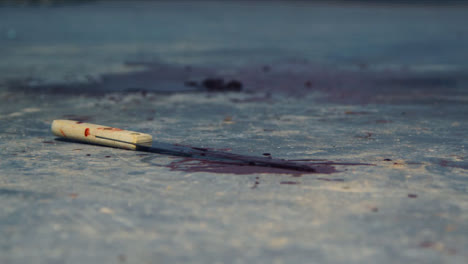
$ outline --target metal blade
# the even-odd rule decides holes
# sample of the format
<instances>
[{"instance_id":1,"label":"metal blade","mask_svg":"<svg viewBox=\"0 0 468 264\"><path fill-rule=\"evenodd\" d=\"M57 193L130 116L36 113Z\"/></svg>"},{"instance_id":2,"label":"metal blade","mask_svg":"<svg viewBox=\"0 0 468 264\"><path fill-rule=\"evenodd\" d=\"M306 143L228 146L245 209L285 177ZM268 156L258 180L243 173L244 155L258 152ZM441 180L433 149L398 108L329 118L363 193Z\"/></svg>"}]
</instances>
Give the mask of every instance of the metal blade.
<instances>
[{"instance_id":1,"label":"metal blade","mask_svg":"<svg viewBox=\"0 0 468 264\"><path fill-rule=\"evenodd\" d=\"M168 155L172 155L186 157L191 157L196 159L200 159L227 162L235 164L253 166L260 166L294 170L312 172L316 172L315 168L307 165L280 159L274 159L266 157L260 157L237 154L227 152L212 150L205 148L201 148L186 146L171 144L160 142L153 142L152 146L137 145L137 150L142 151L155 153Z\"/></svg>"}]
</instances>

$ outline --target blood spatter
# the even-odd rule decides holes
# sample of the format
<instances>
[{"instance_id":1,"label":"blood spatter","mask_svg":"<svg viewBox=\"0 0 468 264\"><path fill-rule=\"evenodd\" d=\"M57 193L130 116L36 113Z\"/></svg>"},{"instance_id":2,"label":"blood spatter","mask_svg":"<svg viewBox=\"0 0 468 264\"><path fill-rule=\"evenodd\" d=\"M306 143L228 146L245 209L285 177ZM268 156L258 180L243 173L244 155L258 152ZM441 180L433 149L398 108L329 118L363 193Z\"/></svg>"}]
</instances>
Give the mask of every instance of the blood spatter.
<instances>
[{"instance_id":1,"label":"blood spatter","mask_svg":"<svg viewBox=\"0 0 468 264\"><path fill-rule=\"evenodd\" d=\"M202 85L209 91L222 91L224 88L224 80L222 79L212 78L208 78L204 80L203 79Z\"/></svg>"},{"instance_id":2,"label":"blood spatter","mask_svg":"<svg viewBox=\"0 0 468 264\"><path fill-rule=\"evenodd\" d=\"M257 188L260 183L260 179L257 175L257 177L255 177L255 181L253 186L250 188L253 189Z\"/></svg>"},{"instance_id":3,"label":"blood spatter","mask_svg":"<svg viewBox=\"0 0 468 264\"><path fill-rule=\"evenodd\" d=\"M424 241L422 242L418 245L422 248L429 248L433 247L436 243L431 241Z\"/></svg>"},{"instance_id":4,"label":"blood spatter","mask_svg":"<svg viewBox=\"0 0 468 264\"><path fill-rule=\"evenodd\" d=\"M344 182L344 179L338 179L340 178L336 179L334 179L319 177L321 178L315 178L318 180L332 182Z\"/></svg>"},{"instance_id":5,"label":"blood spatter","mask_svg":"<svg viewBox=\"0 0 468 264\"><path fill-rule=\"evenodd\" d=\"M241 82L236 80L232 80L226 83L225 83L224 79L220 78L208 78L202 81L202 86L209 92L239 92L241 91L243 86Z\"/></svg>"},{"instance_id":6,"label":"blood spatter","mask_svg":"<svg viewBox=\"0 0 468 264\"><path fill-rule=\"evenodd\" d=\"M287 185L296 185L300 184L300 182L292 181L281 181L280 184Z\"/></svg>"},{"instance_id":7,"label":"blood spatter","mask_svg":"<svg viewBox=\"0 0 468 264\"><path fill-rule=\"evenodd\" d=\"M388 120L376 120L375 123L380 124L384 124L391 123L394 121Z\"/></svg>"},{"instance_id":8,"label":"blood spatter","mask_svg":"<svg viewBox=\"0 0 468 264\"><path fill-rule=\"evenodd\" d=\"M88 128L86 128L84 132L85 137L88 137L90 134L90 129Z\"/></svg>"},{"instance_id":9,"label":"blood spatter","mask_svg":"<svg viewBox=\"0 0 468 264\"><path fill-rule=\"evenodd\" d=\"M374 139L372 138L373 134L372 132L365 132L364 135L360 135L356 136L356 138L369 139Z\"/></svg>"},{"instance_id":10,"label":"blood spatter","mask_svg":"<svg viewBox=\"0 0 468 264\"><path fill-rule=\"evenodd\" d=\"M348 115L363 115L370 114L369 112L363 111L346 111L345 114Z\"/></svg>"}]
</instances>

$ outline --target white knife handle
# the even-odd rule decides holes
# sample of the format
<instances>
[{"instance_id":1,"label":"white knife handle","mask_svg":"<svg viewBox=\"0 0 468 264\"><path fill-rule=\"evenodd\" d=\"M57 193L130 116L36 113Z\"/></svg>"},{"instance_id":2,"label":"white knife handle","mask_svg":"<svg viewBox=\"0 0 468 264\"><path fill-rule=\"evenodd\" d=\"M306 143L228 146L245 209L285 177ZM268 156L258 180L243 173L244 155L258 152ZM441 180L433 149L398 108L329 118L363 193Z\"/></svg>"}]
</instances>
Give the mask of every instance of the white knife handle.
<instances>
[{"instance_id":1,"label":"white knife handle","mask_svg":"<svg viewBox=\"0 0 468 264\"><path fill-rule=\"evenodd\" d=\"M120 129L111 127L70 120L54 120L52 123L51 129L54 135L65 138L83 142L102 145L119 148L134 150L137 148L135 144L146 145L151 144L152 140L152 136L148 134Z\"/></svg>"}]
</instances>

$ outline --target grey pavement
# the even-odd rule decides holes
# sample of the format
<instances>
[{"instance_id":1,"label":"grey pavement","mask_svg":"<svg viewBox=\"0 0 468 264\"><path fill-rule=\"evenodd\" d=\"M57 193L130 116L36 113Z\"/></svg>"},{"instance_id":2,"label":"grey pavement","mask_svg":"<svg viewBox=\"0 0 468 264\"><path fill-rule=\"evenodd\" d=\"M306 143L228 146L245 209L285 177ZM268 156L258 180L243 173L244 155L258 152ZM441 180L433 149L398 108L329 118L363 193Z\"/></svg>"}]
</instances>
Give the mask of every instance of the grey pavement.
<instances>
[{"instance_id":1,"label":"grey pavement","mask_svg":"<svg viewBox=\"0 0 468 264\"><path fill-rule=\"evenodd\" d=\"M468 183L467 136L468 126L468 7L463 5L418 5L354 4L295 1L206 1L154 2L92 1L82 4L50 6L0 6L0 264L33 263L468 263ZM324 168L315 174L247 166L234 166L164 155L129 151L60 140L51 134L50 125L53 119L71 119L149 133L161 142L222 150L233 153L288 159ZM207 91L206 80L240 81L242 91Z\"/></svg>"}]
</instances>

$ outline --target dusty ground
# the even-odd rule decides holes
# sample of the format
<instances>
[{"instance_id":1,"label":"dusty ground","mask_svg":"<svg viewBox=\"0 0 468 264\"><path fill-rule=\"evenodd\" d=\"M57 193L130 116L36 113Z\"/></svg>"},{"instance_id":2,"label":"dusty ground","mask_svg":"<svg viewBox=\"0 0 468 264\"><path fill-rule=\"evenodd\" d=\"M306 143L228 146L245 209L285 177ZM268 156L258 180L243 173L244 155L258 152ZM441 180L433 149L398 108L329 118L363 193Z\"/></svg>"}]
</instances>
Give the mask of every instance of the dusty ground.
<instances>
[{"instance_id":1,"label":"dusty ground","mask_svg":"<svg viewBox=\"0 0 468 264\"><path fill-rule=\"evenodd\" d=\"M468 31L466 27L468 9L463 6L452 7L328 5L303 2L260 2L249 3L212 2L142 3L136 5L108 2L72 6L0 8L0 182L0 263L377 263L466 263L468 259L468 166L466 145L468 107L467 64ZM240 171L170 156L148 154L57 140L50 132L50 121L64 118L125 128L152 134L160 141L260 156L269 152L273 157L310 162L347 163L324 173L301 174L258 171ZM233 80L242 84L241 92L208 91L202 82L207 79Z\"/></svg>"}]
</instances>

